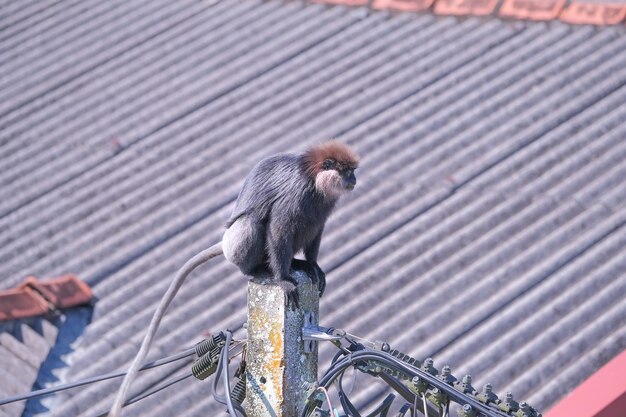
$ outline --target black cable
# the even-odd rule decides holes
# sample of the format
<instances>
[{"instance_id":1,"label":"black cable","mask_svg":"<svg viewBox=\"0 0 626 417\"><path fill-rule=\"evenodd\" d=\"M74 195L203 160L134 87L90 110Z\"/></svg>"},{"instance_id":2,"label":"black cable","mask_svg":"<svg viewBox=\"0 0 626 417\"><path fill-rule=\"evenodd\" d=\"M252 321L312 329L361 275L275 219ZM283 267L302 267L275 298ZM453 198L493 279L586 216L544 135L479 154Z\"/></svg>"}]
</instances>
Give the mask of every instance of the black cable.
<instances>
[{"instance_id":1,"label":"black cable","mask_svg":"<svg viewBox=\"0 0 626 417\"><path fill-rule=\"evenodd\" d=\"M18 395L0 400L0 405L3 405L15 402L52 394L61 391L109 379L120 377L126 375L126 371L118 371L87 378L77 381L39 390L24 394ZM194 348L190 348L180 353L164 358L143 364L139 370L141 371L153 368L191 356L196 353Z\"/></svg>"},{"instance_id":2,"label":"black cable","mask_svg":"<svg viewBox=\"0 0 626 417\"><path fill-rule=\"evenodd\" d=\"M359 361L376 361L414 377L418 377L431 385L438 387L444 391L448 397L461 404L468 404L483 415L491 417L502 417L507 415L486 406L474 398L463 394L446 385L441 381L432 375L426 372L398 359L387 353L368 349L363 349L345 357L330 368L320 381L319 385L327 388L346 368Z\"/></svg>"},{"instance_id":3,"label":"black cable","mask_svg":"<svg viewBox=\"0 0 626 417\"><path fill-rule=\"evenodd\" d=\"M346 354L344 353L346 352L339 350L334 356L331 361L331 365L336 363L341 356Z\"/></svg>"},{"instance_id":4,"label":"black cable","mask_svg":"<svg viewBox=\"0 0 626 417\"><path fill-rule=\"evenodd\" d=\"M379 374L380 378L397 392L406 400L412 404L415 402L415 397L418 397L414 393L407 388L404 384L394 377L383 372Z\"/></svg>"},{"instance_id":5,"label":"black cable","mask_svg":"<svg viewBox=\"0 0 626 417\"><path fill-rule=\"evenodd\" d=\"M232 338L232 334L228 329L226 332L226 338L225 345L221 353L222 353L220 362L223 367L223 380L225 395L226 400L229 414L234 417L238 417L237 413L234 409L230 389L230 385L228 367L229 361L228 354L230 343Z\"/></svg>"},{"instance_id":6,"label":"black cable","mask_svg":"<svg viewBox=\"0 0 626 417\"><path fill-rule=\"evenodd\" d=\"M128 400L124 404L124 406L130 405L134 403L144 399L165 389L194 375L191 371L183 375L169 380L163 384L155 387L154 388L136 396ZM107 411L100 414L96 417L106 417L109 412Z\"/></svg>"},{"instance_id":7,"label":"black cable","mask_svg":"<svg viewBox=\"0 0 626 417\"><path fill-rule=\"evenodd\" d=\"M345 370L338 376L338 391L340 402L347 417L361 417L360 413L348 398L347 394L345 394L342 383Z\"/></svg>"},{"instance_id":8,"label":"black cable","mask_svg":"<svg viewBox=\"0 0 626 417\"><path fill-rule=\"evenodd\" d=\"M144 399L167 388L192 376L193 376L193 373L189 372L179 377L173 378L164 383L164 384L154 388L140 395L134 397L126 402L125 405L129 405Z\"/></svg>"},{"instance_id":9,"label":"black cable","mask_svg":"<svg viewBox=\"0 0 626 417\"><path fill-rule=\"evenodd\" d=\"M219 361L217 366L216 371L213 382L212 389L212 394L214 399L222 405L226 405L226 398L218 393L218 386L220 379L222 371L221 360L222 356L220 353L218 360ZM226 344L223 349L227 349Z\"/></svg>"},{"instance_id":10,"label":"black cable","mask_svg":"<svg viewBox=\"0 0 626 417\"><path fill-rule=\"evenodd\" d=\"M347 417L361 417L361 415L354 405L349 399L343 388L343 378L345 374L345 371L338 376L338 392L340 401ZM381 404L364 417L375 417L379 415L385 417L396 396L390 393L382 402Z\"/></svg>"},{"instance_id":11,"label":"black cable","mask_svg":"<svg viewBox=\"0 0 626 417\"><path fill-rule=\"evenodd\" d=\"M244 409L238 404L232 402L232 398L230 390L228 371L228 357L230 342L232 338L232 332L228 331L225 332L227 337L225 344L220 354L216 372L213 383L213 396L216 401L223 405L229 407L229 414L234 417L238 417L235 410L245 417L248 417ZM225 396L218 394L218 385L221 379L224 383ZM224 374L223 380L222 378L222 374ZM234 410L230 410L231 407Z\"/></svg>"},{"instance_id":12,"label":"black cable","mask_svg":"<svg viewBox=\"0 0 626 417\"><path fill-rule=\"evenodd\" d=\"M411 404L405 403L401 408L399 411L398 416L401 417L405 417L406 413L411 409Z\"/></svg>"},{"instance_id":13,"label":"black cable","mask_svg":"<svg viewBox=\"0 0 626 417\"><path fill-rule=\"evenodd\" d=\"M374 417L380 415L380 417L386 417L389 409L391 406L395 398L396 398L394 394L389 394L378 407L366 416L367 417Z\"/></svg>"}]
</instances>

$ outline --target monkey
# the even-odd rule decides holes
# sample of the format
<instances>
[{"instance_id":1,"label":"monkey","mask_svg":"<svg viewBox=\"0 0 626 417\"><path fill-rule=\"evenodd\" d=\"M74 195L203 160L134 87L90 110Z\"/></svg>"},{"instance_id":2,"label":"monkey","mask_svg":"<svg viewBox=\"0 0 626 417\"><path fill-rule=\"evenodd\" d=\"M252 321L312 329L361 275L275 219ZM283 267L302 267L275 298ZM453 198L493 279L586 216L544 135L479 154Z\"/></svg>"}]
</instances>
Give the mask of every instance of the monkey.
<instances>
[{"instance_id":1,"label":"monkey","mask_svg":"<svg viewBox=\"0 0 626 417\"><path fill-rule=\"evenodd\" d=\"M301 269L307 271L322 297L326 286L325 274L317 263L322 234L327 220L340 196L354 189L357 180L354 172L358 167L359 159L347 145L335 140L310 147L300 154L282 153L267 157L256 164L246 178L236 200L234 210L227 222L222 241L202 251L187 261L179 271L162 298L153 316L139 350L125 376L109 413L109 417L119 417L128 391L148 352L161 320L168 306L191 271L208 260L221 255L251 279L272 277L271 281L284 291L292 308L298 305L297 283L290 275L292 269ZM304 253L305 261L293 258L300 251Z\"/></svg>"},{"instance_id":2,"label":"monkey","mask_svg":"<svg viewBox=\"0 0 626 417\"><path fill-rule=\"evenodd\" d=\"M354 188L356 184L355 170L358 166L358 157L345 145L335 140L310 148L302 154L280 154L268 157L255 165L243 184L222 240L222 248L225 258L240 269L244 275L259 277L270 274L276 284L282 288L294 305L298 305L296 283L290 276L290 269L308 269L321 296L325 289L325 275L317 263L320 244L325 223L340 196ZM307 263L292 258L302 250Z\"/></svg>"}]
</instances>

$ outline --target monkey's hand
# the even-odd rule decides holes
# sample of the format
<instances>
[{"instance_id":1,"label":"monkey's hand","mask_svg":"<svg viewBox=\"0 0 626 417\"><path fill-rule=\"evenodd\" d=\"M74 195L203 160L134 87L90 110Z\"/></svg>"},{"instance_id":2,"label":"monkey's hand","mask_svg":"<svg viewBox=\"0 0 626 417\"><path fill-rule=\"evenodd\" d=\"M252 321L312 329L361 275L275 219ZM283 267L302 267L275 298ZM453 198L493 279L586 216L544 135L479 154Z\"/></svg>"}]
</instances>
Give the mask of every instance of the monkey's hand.
<instances>
[{"instance_id":1,"label":"monkey's hand","mask_svg":"<svg viewBox=\"0 0 626 417\"><path fill-rule=\"evenodd\" d=\"M299 297L297 287L297 281L290 277L286 277L288 278L277 280L276 284L284 291L288 301L288 306L292 309L298 308L299 304Z\"/></svg>"}]
</instances>

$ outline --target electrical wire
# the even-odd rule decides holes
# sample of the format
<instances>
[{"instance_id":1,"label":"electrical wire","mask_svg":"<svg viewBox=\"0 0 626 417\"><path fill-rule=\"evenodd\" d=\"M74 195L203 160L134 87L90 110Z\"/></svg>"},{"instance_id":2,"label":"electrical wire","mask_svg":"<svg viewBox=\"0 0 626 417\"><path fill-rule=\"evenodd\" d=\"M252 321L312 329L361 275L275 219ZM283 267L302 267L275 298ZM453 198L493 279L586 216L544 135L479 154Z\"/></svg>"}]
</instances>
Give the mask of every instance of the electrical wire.
<instances>
[{"instance_id":1,"label":"electrical wire","mask_svg":"<svg viewBox=\"0 0 626 417\"><path fill-rule=\"evenodd\" d=\"M229 414L234 417L238 417L237 411L244 417L248 417L244 409L238 404L232 402L232 397L230 391L230 384L228 372L228 362L229 347L232 337L232 333L228 329L226 332L226 339L225 344L220 354L216 372L213 383L213 396L216 401L223 405L227 406L229 410ZM220 395L217 388L220 381L222 381L224 385L225 395Z\"/></svg>"},{"instance_id":2,"label":"electrical wire","mask_svg":"<svg viewBox=\"0 0 626 417\"><path fill-rule=\"evenodd\" d=\"M345 413L347 417L361 417L361 415L345 393L343 389L343 378L345 370L339 374L337 379L338 391L340 402ZM323 388L321 385L317 388Z\"/></svg>"},{"instance_id":3,"label":"electrical wire","mask_svg":"<svg viewBox=\"0 0 626 417\"><path fill-rule=\"evenodd\" d=\"M124 406L130 405L144 399L165 389L194 375L191 371L181 376L173 378L169 380L163 384L155 387L154 388L136 396L131 399L127 400L124 404ZM97 417L105 417L108 415L108 411L97 415Z\"/></svg>"},{"instance_id":4,"label":"electrical wire","mask_svg":"<svg viewBox=\"0 0 626 417\"><path fill-rule=\"evenodd\" d=\"M367 417L374 417L380 415L380 417L386 417L389 409L391 406L395 398L395 395L391 394L389 394L378 407L366 416Z\"/></svg>"},{"instance_id":5,"label":"electrical wire","mask_svg":"<svg viewBox=\"0 0 626 417\"><path fill-rule=\"evenodd\" d=\"M400 409L398 415L396 416L401 417L405 417L406 413L410 410L411 406L409 403L405 403Z\"/></svg>"},{"instance_id":6,"label":"electrical wire","mask_svg":"<svg viewBox=\"0 0 626 417\"><path fill-rule=\"evenodd\" d=\"M173 378L164 383L164 384L154 388L140 395L134 397L126 402L125 405L129 405L144 399L165 389L175 384L191 377L193 374L192 372L188 372L178 377Z\"/></svg>"},{"instance_id":7,"label":"electrical wire","mask_svg":"<svg viewBox=\"0 0 626 417\"><path fill-rule=\"evenodd\" d=\"M397 392L409 403L409 407L415 400L415 394L411 391L403 384L397 379L392 376L387 374L383 372L383 373L379 374L380 378Z\"/></svg>"},{"instance_id":8,"label":"electrical wire","mask_svg":"<svg viewBox=\"0 0 626 417\"><path fill-rule=\"evenodd\" d=\"M347 397L342 386L342 379L347 368L368 362L380 363L384 366L414 377L418 377L431 386L437 387L445 392L448 398L444 409L439 408L445 417L449 415L450 400L460 403L470 405L483 416L494 417L504 417L501 412L488 407L474 399L452 389L433 376L408 362L402 360L387 352L383 343L381 352L380 342L372 342L351 334L346 334L344 339L352 345L348 348L344 347L339 343L334 343L340 350L332 359L331 366L320 382L318 389L324 392L330 411L334 410L327 391L331 384L337 383L341 404L347 417L360 417L360 413ZM213 386L213 397L220 403L227 406L229 413L234 417L238 417L240 412L245 417L245 412L240 405L232 402L228 370L229 354L233 349L222 349L220 354ZM421 406L423 412L428 416L430 407L423 394L418 396L410 390L400 381L387 373L375 372L384 381L408 401L403 408L402 416L410 409L414 414ZM379 406L364 417L386 417L395 398L394 394L389 394ZM312 411L313 403L308 403L300 415L305 417ZM225 396L219 395L217 387L220 381L224 383ZM375 349L368 348L358 342L365 342L370 345L379 347ZM228 348L232 340L232 332L229 331ZM232 343L236 349L241 342L236 341ZM244 354L243 350L232 357Z\"/></svg>"},{"instance_id":9,"label":"electrical wire","mask_svg":"<svg viewBox=\"0 0 626 417\"><path fill-rule=\"evenodd\" d=\"M223 254L222 247L220 242L202 251L186 261L182 268L179 270L167 289L153 315L144 339L121 384L110 411L110 417L119 417L126 397L135 378L141 363L147 355L160 323L168 307L189 274L198 266L219 255Z\"/></svg>"},{"instance_id":10,"label":"electrical wire","mask_svg":"<svg viewBox=\"0 0 626 417\"><path fill-rule=\"evenodd\" d=\"M421 397L422 397L423 405L424 417L429 417L428 412L428 406L426 402L426 398L424 394L422 394Z\"/></svg>"},{"instance_id":11,"label":"electrical wire","mask_svg":"<svg viewBox=\"0 0 626 417\"><path fill-rule=\"evenodd\" d=\"M15 402L52 394L57 392L114 378L120 377L126 375L126 371L116 371L105 374L94 376L77 381L39 390L24 394L18 395L0 400L0 405L3 405ZM195 348L191 348L174 355L143 364L138 370L141 371L157 367L191 356L195 354Z\"/></svg>"},{"instance_id":12,"label":"electrical wire","mask_svg":"<svg viewBox=\"0 0 626 417\"><path fill-rule=\"evenodd\" d=\"M340 350L334 356L331 361L331 365L336 363L339 359L341 356L347 354L344 351Z\"/></svg>"},{"instance_id":13,"label":"electrical wire","mask_svg":"<svg viewBox=\"0 0 626 417\"><path fill-rule=\"evenodd\" d=\"M343 378L345 374L345 370L339 376L337 380L338 391L341 404L347 417L361 417L361 415L345 393L343 386ZM378 416L385 417L396 396L390 393L382 402L381 404L368 414L364 417L374 417ZM323 386L316 388L326 390Z\"/></svg>"},{"instance_id":14,"label":"electrical wire","mask_svg":"<svg viewBox=\"0 0 626 417\"><path fill-rule=\"evenodd\" d=\"M424 371L406 363L385 352L376 351L364 348L346 356L344 359L340 360L330 368L320 381L319 385L327 387L349 367L358 362L363 361L375 361L404 373L413 377L416 376L430 384L439 388L444 391L449 398L461 404L468 404L481 414L485 416L494 417L502 417L507 415L486 406L477 400L461 393L446 385L432 375ZM411 397L411 402L415 398Z\"/></svg>"},{"instance_id":15,"label":"electrical wire","mask_svg":"<svg viewBox=\"0 0 626 417\"><path fill-rule=\"evenodd\" d=\"M213 380L212 391L213 398L222 405L226 405L226 398L218 393L218 386L220 379L222 371L221 360L222 354L221 356L221 352L218 359L219 361L216 370L216 372ZM225 346L223 349L227 348Z\"/></svg>"},{"instance_id":16,"label":"electrical wire","mask_svg":"<svg viewBox=\"0 0 626 417\"><path fill-rule=\"evenodd\" d=\"M243 409L239 404L233 403L232 398L230 386L230 376L228 370L228 366L229 362L228 357L228 348L232 334L231 332L227 330L226 335L227 335L225 347L222 352L223 370L223 379L225 394L228 410L230 415L234 417L238 417L237 412L241 413L243 417L247 417L247 415Z\"/></svg>"},{"instance_id":17,"label":"electrical wire","mask_svg":"<svg viewBox=\"0 0 626 417\"><path fill-rule=\"evenodd\" d=\"M446 407L444 413L442 417L449 417L449 411L450 403L449 399L446 403Z\"/></svg>"}]
</instances>

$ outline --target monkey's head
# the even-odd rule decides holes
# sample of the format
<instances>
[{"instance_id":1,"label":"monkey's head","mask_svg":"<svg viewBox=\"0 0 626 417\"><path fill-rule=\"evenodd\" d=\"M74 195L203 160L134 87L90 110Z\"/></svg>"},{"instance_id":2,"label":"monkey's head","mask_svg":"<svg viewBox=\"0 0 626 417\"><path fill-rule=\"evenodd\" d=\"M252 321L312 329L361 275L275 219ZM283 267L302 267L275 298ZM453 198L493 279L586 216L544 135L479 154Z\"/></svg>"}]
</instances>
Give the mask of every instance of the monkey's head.
<instances>
[{"instance_id":1,"label":"monkey's head","mask_svg":"<svg viewBox=\"0 0 626 417\"><path fill-rule=\"evenodd\" d=\"M319 145L313 146L306 151L304 155L305 170L314 182L317 190L326 197L337 198L342 194L351 190L356 186L356 178L354 172L358 165L358 158L354 152L346 145L337 141L330 141Z\"/></svg>"}]
</instances>

